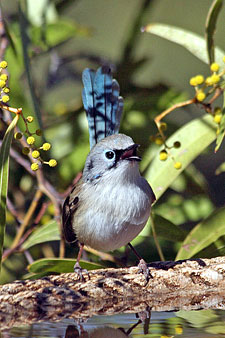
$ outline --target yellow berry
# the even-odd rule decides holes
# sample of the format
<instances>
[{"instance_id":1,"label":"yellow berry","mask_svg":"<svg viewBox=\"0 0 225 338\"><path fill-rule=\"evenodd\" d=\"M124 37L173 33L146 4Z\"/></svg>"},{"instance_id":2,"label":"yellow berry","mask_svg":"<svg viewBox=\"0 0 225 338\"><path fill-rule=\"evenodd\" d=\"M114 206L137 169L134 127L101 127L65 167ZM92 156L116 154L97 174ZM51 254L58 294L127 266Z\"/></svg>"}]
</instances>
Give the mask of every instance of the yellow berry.
<instances>
[{"instance_id":1,"label":"yellow berry","mask_svg":"<svg viewBox=\"0 0 225 338\"><path fill-rule=\"evenodd\" d=\"M0 88L4 88L6 86L6 82L4 80L0 79Z\"/></svg>"},{"instance_id":2,"label":"yellow berry","mask_svg":"<svg viewBox=\"0 0 225 338\"><path fill-rule=\"evenodd\" d=\"M57 161L55 159L51 159L48 163L50 167L55 167L57 165Z\"/></svg>"},{"instance_id":3,"label":"yellow berry","mask_svg":"<svg viewBox=\"0 0 225 338\"><path fill-rule=\"evenodd\" d=\"M215 115L220 114L222 114L222 111L220 107L215 107L214 112Z\"/></svg>"},{"instance_id":4,"label":"yellow berry","mask_svg":"<svg viewBox=\"0 0 225 338\"><path fill-rule=\"evenodd\" d=\"M218 71L220 67L219 64L218 64L214 62L215 63L212 63L210 67L211 71L216 72Z\"/></svg>"},{"instance_id":5,"label":"yellow berry","mask_svg":"<svg viewBox=\"0 0 225 338\"><path fill-rule=\"evenodd\" d=\"M181 144L179 141L175 141L173 145L175 149L176 148L180 148Z\"/></svg>"},{"instance_id":6,"label":"yellow berry","mask_svg":"<svg viewBox=\"0 0 225 338\"><path fill-rule=\"evenodd\" d=\"M22 133L18 132L17 131L14 135L14 138L17 139L17 140L22 138Z\"/></svg>"},{"instance_id":7,"label":"yellow berry","mask_svg":"<svg viewBox=\"0 0 225 338\"><path fill-rule=\"evenodd\" d=\"M3 60L3 61L0 62L0 68L6 68L8 64L7 62Z\"/></svg>"},{"instance_id":8,"label":"yellow berry","mask_svg":"<svg viewBox=\"0 0 225 338\"><path fill-rule=\"evenodd\" d=\"M174 164L174 168L178 170L181 169L182 165L181 162L175 162Z\"/></svg>"},{"instance_id":9,"label":"yellow berry","mask_svg":"<svg viewBox=\"0 0 225 338\"><path fill-rule=\"evenodd\" d=\"M51 144L49 143L44 143L42 147L42 148L44 151L48 151L51 147Z\"/></svg>"},{"instance_id":10,"label":"yellow berry","mask_svg":"<svg viewBox=\"0 0 225 338\"><path fill-rule=\"evenodd\" d=\"M32 163L31 165L31 169L34 171L38 170L39 168L39 167L38 163Z\"/></svg>"},{"instance_id":11,"label":"yellow berry","mask_svg":"<svg viewBox=\"0 0 225 338\"><path fill-rule=\"evenodd\" d=\"M4 87L3 90L4 93L9 93L10 91L11 90L7 87Z\"/></svg>"},{"instance_id":12,"label":"yellow berry","mask_svg":"<svg viewBox=\"0 0 225 338\"><path fill-rule=\"evenodd\" d=\"M204 81L204 77L201 75L197 75L195 78L195 80L197 84L197 85L201 85Z\"/></svg>"},{"instance_id":13,"label":"yellow berry","mask_svg":"<svg viewBox=\"0 0 225 338\"><path fill-rule=\"evenodd\" d=\"M162 161L163 161L167 160L168 156L167 152L164 150L162 150L159 155L159 159Z\"/></svg>"},{"instance_id":14,"label":"yellow berry","mask_svg":"<svg viewBox=\"0 0 225 338\"><path fill-rule=\"evenodd\" d=\"M35 138L33 136L29 136L27 139L27 143L31 145L35 143Z\"/></svg>"},{"instance_id":15,"label":"yellow berry","mask_svg":"<svg viewBox=\"0 0 225 338\"><path fill-rule=\"evenodd\" d=\"M37 134L35 135L41 136L42 134L42 133L41 129L37 129L35 133Z\"/></svg>"},{"instance_id":16,"label":"yellow berry","mask_svg":"<svg viewBox=\"0 0 225 338\"><path fill-rule=\"evenodd\" d=\"M205 81L205 84L208 86L213 85L212 79L211 76L209 77L207 77Z\"/></svg>"},{"instance_id":17,"label":"yellow berry","mask_svg":"<svg viewBox=\"0 0 225 338\"><path fill-rule=\"evenodd\" d=\"M1 74L0 77L1 80L6 81L7 81L8 77L7 74Z\"/></svg>"},{"instance_id":18,"label":"yellow berry","mask_svg":"<svg viewBox=\"0 0 225 338\"><path fill-rule=\"evenodd\" d=\"M196 96L197 100L201 102L202 101L206 98L206 94L202 91L199 91Z\"/></svg>"},{"instance_id":19,"label":"yellow berry","mask_svg":"<svg viewBox=\"0 0 225 338\"><path fill-rule=\"evenodd\" d=\"M214 116L214 122L218 124L220 124L222 117L223 116L218 114Z\"/></svg>"},{"instance_id":20,"label":"yellow berry","mask_svg":"<svg viewBox=\"0 0 225 338\"><path fill-rule=\"evenodd\" d=\"M33 116L27 116L26 120L28 120L26 121L30 123L33 122L34 119Z\"/></svg>"},{"instance_id":21,"label":"yellow berry","mask_svg":"<svg viewBox=\"0 0 225 338\"><path fill-rule=\"evenodd\" d=\"M197 86L197 84L196 77L192 77L189 82L191 86Z\"/></svg>"},{"instance_id":22,"label":"yellow berry","mask_svg":"<svg viewBox=\"0 0 225 338\"><path fill-rule=\"evenodd\" d=\"M2 98L2 102L7 103L9 100L9 96L7 95L3 95Z\"/></svg>"},{"instance_id":23,"label":"yellow berry","mask_svg":"<svg viewBox=\"0 0 225 338\"><path fill-rule=\"evenodd\" d=\"M30 151L31 150L27 147L25 147L22 149L22 153L25 155L28 155Z\"/></svg>"},{"instance_id":24,"label":"yellow berry","mask_svg":"<svg viewBox=\"0 0 225 338\"><path fill-rule=\"evenodd\" d=\"M40 152L38 150L34 150L32 153L32 157L36 159L37 158L40 156Z\"/></svg>"},{"instance_id":25,"label":"yellow berry","mask_svg":"<svg viewBox=\"0 0 225 338\"><path fill-rule=\"evenodd\" d=\"M225 63L225 55L223 58L223 62Z\"/></svg>"},{"instance_id":26,"label":"yellow berry","mask_svg":"<svg viewBox=\"0 0 225 338\"><path fill-rule=\"evenodd\" d=\"M216 74L213 74L211 77L212 84L215 84L219 82L220 80L220 76Z\"/></svg>"},{"instance_id":27,"label":"yellow berry","mask_svg":"<svg viewBox=\"0 0 225 338\"><path fill-rule=\"evenodd\" d=\"M163 141L161 137L156 137L155 140L155 144L160 145L164 144L163 143Z\"/></svg>"}]
</instances>

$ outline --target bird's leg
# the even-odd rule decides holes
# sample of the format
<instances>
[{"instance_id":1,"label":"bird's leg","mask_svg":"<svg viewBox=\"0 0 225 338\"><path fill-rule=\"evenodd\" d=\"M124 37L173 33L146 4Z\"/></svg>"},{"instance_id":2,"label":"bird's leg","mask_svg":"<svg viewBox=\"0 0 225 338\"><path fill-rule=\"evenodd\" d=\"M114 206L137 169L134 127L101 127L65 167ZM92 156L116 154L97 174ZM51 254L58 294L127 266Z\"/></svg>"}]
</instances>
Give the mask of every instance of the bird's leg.
<instances>
[{"instance_id":1,"label":"bird's leg","mask_svg":"<svg viewBox=\"0 0 225 338\"><path fill-rule=\"evenodd\" d=\"M139 267L139 273L143 273L145 277L147 282L148 282L150 278L153 278L147 265L143 258L139 255L135 248L130 244L132 243L128 243L128 245L137 257L139 260L138 269Z\"/></svg>"},{"instance_id":2,"label":"bird's leg","mask_svg":"<svg viewBox=\"0 0 225 338\"><path fill-rule=\"evenodd\" d=\"M82 256L84 245L84 243L79 243L79 250L76 262L74 266L74 272L78 275L80 280L83 281L85 281L85 279L83 275L83 272L87 273L89 279L89 275L87 270L86 269L82 269L79 263Z\"/></svg>"}]
</instances>

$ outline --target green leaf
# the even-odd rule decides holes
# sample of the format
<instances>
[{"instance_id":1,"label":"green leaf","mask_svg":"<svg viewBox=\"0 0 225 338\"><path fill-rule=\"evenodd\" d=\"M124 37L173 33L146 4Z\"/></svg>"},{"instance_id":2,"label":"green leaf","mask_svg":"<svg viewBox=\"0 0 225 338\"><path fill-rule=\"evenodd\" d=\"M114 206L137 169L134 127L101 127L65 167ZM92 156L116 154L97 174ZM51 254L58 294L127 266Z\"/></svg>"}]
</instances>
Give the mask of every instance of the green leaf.
<instances>
[{"instance_id":1,"label":"green leaf","mask_svg":"<svg viewBox=\"0 0 225 338\"><path fill-rule=\"evenodd\" d=\"M188 235L182 245L176 257L176 260L184 259L188 259L196 255L197 253L216 241L221 236L225 235L225 221L224 223L225 215L225 206L215 211L207 218L203 221L196 225Z\"/></svg>"},{"instance_id":2,"label":"green leaf","mask_svg":"<svg viewBox=\"0 0 225 338\"><path fill-rule=\"evenodd\" d=\"M175 242L183 241L184 240L186 236L186 232L181 229L176 225L170 221L163 217L154 213L153 212L153 216L157 237L160 237L167 240Z\"/></svg>"},{"instance_id":3,"label":"green leaf","mask_svg":"<svg viewBox=\"0 0 225 338\"><path fill-rule=\"evenodd\" d=\"M77 261L73 259L61 259L53 258L51 259L43 259L37 260L28 266L28 271L34 273L49 273L47 272L56 273L62 273L73 272L74 270L74 265ZM103 268L104 267L99 264L97 264L89 262L84 261L80 261L80 265L83 269L92 270Z\"/></svg>"},{"instance_id":4,"label":"green leaf","mask_svg":"<svg viewBox=\"0 0 225 338\"><path fill-rule=\"evenodd\" d=\"M74 22L66 20L61 20L56 23L49 24L46 30L46 40L49 46L54 46L60 43L65 41L70 38L76 37L77 35L82 36L87 36L89 31L85 28L81 27Z\"/></svg>"},{"instance_id":5,"label":"green leaf","mask_svg":"<svg viewBox=\"0 0 225 338\"><path fill-rule=\"evenodd\" d=\"M181 141L181 147L177 149L170 149L171 155L167 160L163 162L159 160L159 156L155 156L154 160L149 167L145 172L145 177L150 183L155 194L158 199L166 190L181 172L210 144L214 141L216 137L215 124L211 116L207 114L203 117L192 121L182 127L177 131L168 139L167 144L171 147L175 141ZM182 162L182 169L178 170L174 168L174 164L172 157L177 161Z\"/></svg>"},{"instance_id":6,"label":"green leaf","mask_svg":"<svg viewBox=\"0 0 225 338\"><path fill-rule=\"evenodd\" d=\"M223 172L225 172L225 162L224 162L217 168L215 173L217 174L215 175L218 175Z\"/></svg>"},{"instance_id":7,"label":"green leaf","mask_svg":"<svg viewBox=\"0 0 225 338\"><path fill-rule=\"evenodd\" d=\"M6 220L6 207L7 193L8 187L9 165L9 155L11 143L14 131L14 129L18 121L20 115L16 115L15 117L8 127L3 139L1 148L0 153L0 262L1 262L3 245L4 243L4 239ZM0 271L1 269L1 264L0 265Z\"/></svg>"},{"instance_id":8,"label":"green leaf","mask_svg":"<svg viewBox=\"0 0 225 338\"><path fill-rule=\"evenodd\" d=\"M210 310L192 311L186 311L182 310L177 312L176 315L176 316L184 319L189 323L190 323L192 327L201 328L207 327L206 326L207 324L212 323L217 319L218 319L218 316L214 310L212 310L208 309Z\"/></svg>"},{"instance_id":9,"label":"green leaf","mask_svg":"<svg viewBox=\"0 0 225 338\"><path fill-rule=\"evenodd\" d=\"M158 214L162 216L166 215L166 219L172 222L177 225L183 224L189 222L196 222L201 220L207 217L214 210L214 206L207 196L202 194L198 194L190 198L184 197L179 194L172 194L162 203L158 205L156 204L153 210Z\"/></svg>"},{"instance_id":10,"label":"green leaf","mask_svg":"<svg viewBox=\"0 0 225 338\"><path fill-rule=\"evenodd\" d=\"M53 241L60 240L60 235L58 226L57 222L53 220L45 225L44 225L40 227L31 234L27 240L23 243L22 248L26 250L35 245L41 243Z\"/></svg>"},{"instance_id":11,"label":"green leaf","mask_svg":"<svg viewBox=\"0 0 225 338\"><path fill-rule=\"evenodd\" d=\"M32 42L36 45L43 47L41 48L46 48L53 47L61 43L65 42L69 39L78 36L89 36L89 31L87 28L80 26L74 22L72 21L59 20L55 23L48 23L44 28L42 27L32 26L31 31Z\"/></svg>"},{"instance_id":12,"label":"green leaf","mask_svg":"<svg viewBox=\"0 0 225 338\"><path fill-rule=\"evenodd\" d=\"M181 28L176 27L163 24L159 24L155 23L156 24L150 24L145 27L142 31L148 32L166 39L172 42L179 44L185 48L196 57L208 65L208 56L206 42L204 38L196 34ZM223 58L225 54L223 50L216 46L215 51L215 60L222 68L224 67Z\"/></svg>"},{"instance_id":13,"label":"green leaf","mask_svg":"<svg viewBox=\"0 0 225 338\"><path fill-rule=\"evenodd\" d=\"M225 135L225 93L224 95L224 107L222 111L222 116L221 121L219 125L217 133L216 142L215 152L217 152L219 149L221 145Z\"/></svg>"},{"instance_id":14,"label":"green leaf","mask_svg":"<svg viewBox=\"0 0 225 338\"><path fill-rule=\"evenodd\" d=\"M195 258L210 258L214 257L223 256L225 255L225 235L223 236L222 236L214 242L202 250L198 252L195 256Z\"/></svg>"},{"instance_id":15,"label":"green leaf","mask_svg":"<svg viewBox=\"0 0 225 338\"><path fill-rule=\"evenodd\" d=\"M41 0L35 1L31 0L27 0L27 15L31 23L38 26L41 26L46 23L55 21L57 18L57 12L55 8L55 4L51 1L47 0Z\"/></svg>"},{"instance_id":16,"label":"green leaf","mask_svg":"<svg viewBox=\"0 0 225 338\"><path fill-rule=\"evenodd\" d=\"M216 29L216 23L223 4L223 0L214 0L209 10L206 21L206 37L207 47L208 59L210 64L214 62L214 36Z\"/></svg>"}]
</instances>

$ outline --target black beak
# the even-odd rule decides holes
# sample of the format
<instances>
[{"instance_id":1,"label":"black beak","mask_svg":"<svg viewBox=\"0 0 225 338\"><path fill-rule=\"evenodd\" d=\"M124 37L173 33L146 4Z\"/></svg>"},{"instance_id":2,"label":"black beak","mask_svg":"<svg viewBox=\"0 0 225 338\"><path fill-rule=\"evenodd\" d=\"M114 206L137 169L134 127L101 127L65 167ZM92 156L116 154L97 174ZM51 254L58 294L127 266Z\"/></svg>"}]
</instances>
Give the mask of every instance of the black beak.
<instances>
[{"instance_id":1,"label":"black beak","mask_svg":"<svg viewBox=\"0 0 225 338\"><path fill-rule=\"evenodd\" d=\"M134 144L130 146L124 150L123 151L122 155L121 156L122 161L123 159L131 161L141 161L141 157L137 156L137 149L139 146L138 144Z\"/></svg>"}]
</instances>

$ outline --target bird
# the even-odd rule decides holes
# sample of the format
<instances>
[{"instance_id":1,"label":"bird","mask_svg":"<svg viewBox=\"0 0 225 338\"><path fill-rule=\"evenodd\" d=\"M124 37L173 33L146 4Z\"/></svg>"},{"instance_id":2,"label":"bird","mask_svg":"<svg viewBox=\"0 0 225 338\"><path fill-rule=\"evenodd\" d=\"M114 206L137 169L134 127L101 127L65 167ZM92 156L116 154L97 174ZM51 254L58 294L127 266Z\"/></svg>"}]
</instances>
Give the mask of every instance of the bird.
<instances>
[{"instance_id":1,"label":"bird","mask_svg":"<svg viewBox=\"0 0 225 338\"><path fill-rule=\"evenodd\" d=\"M139 163L141 159L137 152L139 145L134 142L132 138L119 132L120 122L123 109L123 98L119 96L120 88L118 83L112 76L110 66L102 66L95 71L88 68L84 69L82 76L83 85L82 98L88 122L89 132L90 151L87 157L81 179L74 186L64 202L62 212L62 220L64 237L68 243L79 242L79 251L75 265L74 270L82 280L83 276L79 262L82 256L84 245L104 252L113 251L128 244L139 259L138 269L149 279L150 273L144 260L130 243L144 228L150 215L151 207L156 198L154 192L145 178L141 176L139 169Z\"/></svg>"}]
</instances>

